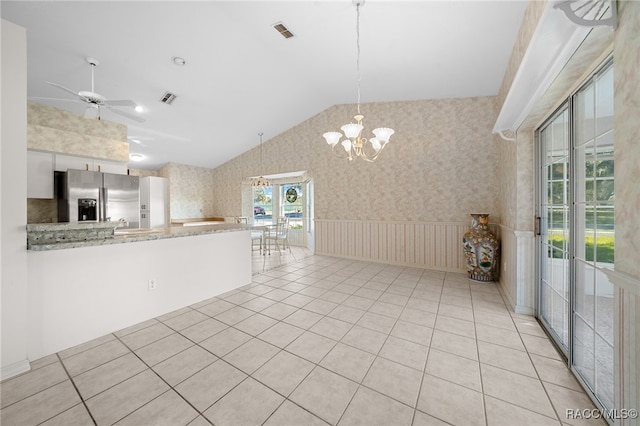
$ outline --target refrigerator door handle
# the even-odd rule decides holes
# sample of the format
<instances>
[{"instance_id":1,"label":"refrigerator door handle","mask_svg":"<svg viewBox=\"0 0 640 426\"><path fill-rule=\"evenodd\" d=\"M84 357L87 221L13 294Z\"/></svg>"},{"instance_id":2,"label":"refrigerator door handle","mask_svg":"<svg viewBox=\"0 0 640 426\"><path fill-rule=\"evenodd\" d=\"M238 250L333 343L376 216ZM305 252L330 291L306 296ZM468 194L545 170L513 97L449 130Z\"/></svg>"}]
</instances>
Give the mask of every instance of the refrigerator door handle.
<instances>
[{"instance_id":1,"label":"refrigerator door handle","mask_svg":"<svg viewBox=\"0 0 640 426\"><path fill-rule=\"evenodd\" d=\"M101 188L100 189L100 221L108 221L111 219L107 216L108 212L107 210L108 196L108 189L104 187L103 187Z\"/></svg>"}]
</instances>

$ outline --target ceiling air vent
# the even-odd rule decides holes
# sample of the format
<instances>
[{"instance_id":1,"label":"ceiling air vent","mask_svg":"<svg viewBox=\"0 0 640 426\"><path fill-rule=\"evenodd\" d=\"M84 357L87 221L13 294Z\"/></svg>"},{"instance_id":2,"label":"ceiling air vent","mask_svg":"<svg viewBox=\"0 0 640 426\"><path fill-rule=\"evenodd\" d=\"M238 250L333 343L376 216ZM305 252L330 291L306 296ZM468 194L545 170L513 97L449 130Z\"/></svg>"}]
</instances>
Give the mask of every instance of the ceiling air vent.
<instances>
[{"instance_id":1,"label":"ceiling air vent","mask_svg":"<svg viewBox=\"0 0 640 426\"><path fill-rule=\"evenodd\" d=\"M274 30L275 29L286 39L294 37L293 33L283 24L281 23L277 23L273 25Z\"/></svg>"},{"instance_id":2,"label":"ceiling air vent","mask_svg":"<svg viewBox=\"0 0 640 426\"><path fill-rule=\"evenodd\" d=\"M174 100L175 100L176 96L176 95L168 91L164 93L160 100L161 102L166 104L171 105Z\"/></svg>"}]
</instances>

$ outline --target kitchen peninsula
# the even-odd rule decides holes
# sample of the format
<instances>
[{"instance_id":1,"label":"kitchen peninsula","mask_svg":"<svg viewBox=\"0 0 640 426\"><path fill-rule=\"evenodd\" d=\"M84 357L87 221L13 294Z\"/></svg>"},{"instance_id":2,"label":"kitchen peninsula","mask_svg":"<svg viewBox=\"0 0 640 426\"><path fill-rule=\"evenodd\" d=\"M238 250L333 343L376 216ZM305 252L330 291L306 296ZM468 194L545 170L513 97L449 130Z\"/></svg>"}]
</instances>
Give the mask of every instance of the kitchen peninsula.
<instances>
[{"instance_id":1,"label":"kitchen peninsula","mask_svg":"<svg viewBox=\"0 0 640 426\"><path fill-rule=\"evenodd\" d=\"M90 223L31 224L27 227L30 237L27 260L28 265L29 313L32 319L29 332L29 358L33 360L136 324L179 309L250 283L252 274L250 232L245 232L248 225L224 223L193 227L174 226L146 231L123 230L121 235L113 231L117 223L94 222ZM56 239L56 232L81 227L89 239L68 238Z\"/></svg>"}]
</instances>

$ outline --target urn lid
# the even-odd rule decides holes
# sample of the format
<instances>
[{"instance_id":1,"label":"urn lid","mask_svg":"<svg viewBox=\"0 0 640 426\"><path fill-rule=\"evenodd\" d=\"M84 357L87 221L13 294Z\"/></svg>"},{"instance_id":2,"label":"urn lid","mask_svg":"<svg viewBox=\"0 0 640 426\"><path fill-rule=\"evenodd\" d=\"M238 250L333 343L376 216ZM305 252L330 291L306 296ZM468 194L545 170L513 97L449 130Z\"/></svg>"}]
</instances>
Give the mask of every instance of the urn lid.
<instances>
[{"instance_id":1,"label":"urn lid","mask_svg":"<svg viewBox=\"0 0 640 426\"><path fill-rule=\"evenodd\" d=\"M471 215L474 221L477 221L479 224L484 225L488 224L488 220L489 214L479 213L473 213L469 215Z\"/></svg>"}]
</instances>

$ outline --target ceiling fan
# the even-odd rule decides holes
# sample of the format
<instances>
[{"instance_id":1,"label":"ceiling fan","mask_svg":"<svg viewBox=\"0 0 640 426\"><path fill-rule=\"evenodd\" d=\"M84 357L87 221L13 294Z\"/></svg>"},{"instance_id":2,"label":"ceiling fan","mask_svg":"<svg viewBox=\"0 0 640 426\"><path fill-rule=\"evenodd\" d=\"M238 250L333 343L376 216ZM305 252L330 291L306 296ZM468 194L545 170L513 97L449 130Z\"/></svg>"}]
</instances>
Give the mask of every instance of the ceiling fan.
<instances>
[{"instance_id":1,"label":"ceiling fan","mask_svg":"<svg viewBox=\"0 0 640 426\"><path fill-rule=\"evenodd\" d=\"M94 87L94 68L100 64L95 58L87 57L86 60L91 67L91 91L82 91L76 92L68 88L56 83L48 82L47 83L77 97L77 99L49 98L41 97L32 97L29 99L55 100L77 102L86 102L88 105L85 115L95 114L100 120L100 109L103 108L117 114L139 122L145 122L144 118L132 114L112 107L132 107L138 110L139 106L132 100L109 100L103 96L95 92Z\"/></svg>"}]
</instances>

